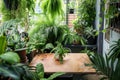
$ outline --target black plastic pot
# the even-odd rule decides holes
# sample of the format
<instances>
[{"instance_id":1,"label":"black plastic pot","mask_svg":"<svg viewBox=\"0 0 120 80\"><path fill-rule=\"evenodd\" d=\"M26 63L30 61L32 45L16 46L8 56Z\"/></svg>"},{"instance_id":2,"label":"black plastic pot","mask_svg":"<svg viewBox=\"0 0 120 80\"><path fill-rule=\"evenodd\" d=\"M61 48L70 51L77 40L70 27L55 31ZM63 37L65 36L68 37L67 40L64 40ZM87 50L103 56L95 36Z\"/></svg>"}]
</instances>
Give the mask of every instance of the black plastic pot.
<instances>
[{"instance_id":1,"label":"black plastic pot","mask_svg":"<svg viewBox=\"0 0 120 80\"><path fill-rule=\"evenodd\" d=\"M18 0L4 0L5 5L8 10L16 10L18 7Z\"/></svg>"},{"instance_id":2,"label":"black plastic pot","mask_svg":"<svg viewBox=\"0 0 120 80\"><path fill-rule=\"evenodd\" d=\"M71 14L74 14L74 9L69 9L69 13Z\"/></svg>"},{"instance_id":3,"label":"black plastic pot","mask_svg":"<svg viewBox=\"0 0 120 80\"><path fill-rule=\"evenodd\" d=\"M87 38L87 45L96 45L97 43L97 37L98 36L94 37L90 36L92 37Z\"/></svg>"},{"instance_id":4,"label":"black plastic pot","mask_svg":"<svg viewBox=\"0 0 120 80\"><path fill-rule=\"evenodd\" d=\"M77 45L72 44L74 45L70 44L72 45L65 45L65 47L67 47L71 49L71 53L79 53L87 48L89 50L96 51L97 50L97 46L95 45L83 45L75 44Z\"/></svg>"}]
</instances>

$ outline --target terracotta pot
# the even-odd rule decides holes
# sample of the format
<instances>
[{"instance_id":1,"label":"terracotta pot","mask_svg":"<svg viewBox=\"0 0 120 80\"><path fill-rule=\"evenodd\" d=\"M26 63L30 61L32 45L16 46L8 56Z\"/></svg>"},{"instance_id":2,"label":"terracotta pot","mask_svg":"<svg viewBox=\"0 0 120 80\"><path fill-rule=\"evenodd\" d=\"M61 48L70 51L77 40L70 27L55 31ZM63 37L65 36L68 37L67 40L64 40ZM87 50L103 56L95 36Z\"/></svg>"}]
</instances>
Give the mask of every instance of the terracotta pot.
<instances>
[{"instance_id":1,"label":"terracotta pot","mask_svg":"<svg viewBox=\"0 0 120 80\"><path fill-rule=\"evenodd\" d=\"M21 63L27 63L28 61L26 54L26 49L19 49L15 51L18 53L18 54L21 60Z\"/></svg>"}]
</instances>

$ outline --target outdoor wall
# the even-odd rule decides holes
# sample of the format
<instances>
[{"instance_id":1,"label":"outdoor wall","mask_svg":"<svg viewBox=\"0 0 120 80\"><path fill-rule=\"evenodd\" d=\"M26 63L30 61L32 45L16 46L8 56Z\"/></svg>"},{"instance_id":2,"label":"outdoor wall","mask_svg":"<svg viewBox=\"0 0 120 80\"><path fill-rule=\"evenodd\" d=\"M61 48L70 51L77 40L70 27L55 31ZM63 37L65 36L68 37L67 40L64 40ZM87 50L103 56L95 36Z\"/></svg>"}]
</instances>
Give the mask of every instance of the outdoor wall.
<instances>
[{"instance_id":1,"label":"outdoor wall","mask_svg":"<svg viewBox=\"0 0 120 80\"><path fill-rule=\"evenodd\" d=\"M120 37L120 33L116 32L117 31L110 30L110 41L107 41L105 38L105 34L104 36L103 49L103 53L107 53L109 51L110 47L114 42L112 41L117 41Z\"/></svg>"},{"instance_id":2,"label":"outdoor wall","mask_svg":"<svg viewBox=\"0 0 120 80\"><path fill-rule=\"evenodd\" d=\"M110 47L113 43L113 41L118 41L118 40L120 37L120 33L114 30L111 30L110 28L110 33L105 33L104 32L103 41L103 53L108 53L108 52L110 49ZM112 27L108 25L110 24L106 24L106 17L104 20L104 29L108 27L108 26L110 27ZM107 2L105 6L106 11L109 7L107 4L109 3L109 0L107 0ZM106 39L106 35L104 34L107 34L107 38ZM104 14L105 14L105 13L104 12Z\"/></svg>"},{"instance_id":3,"label":"outdoor wall","mask_svg":"<svg viewBox=\"0 0 120 80\"><path fill-rule=\"evenodd\" d=\"M68 14L68 25L70 28L73 27L73 19L74 21L77 17L77 14Z\"/></svg>"}]
</instances>

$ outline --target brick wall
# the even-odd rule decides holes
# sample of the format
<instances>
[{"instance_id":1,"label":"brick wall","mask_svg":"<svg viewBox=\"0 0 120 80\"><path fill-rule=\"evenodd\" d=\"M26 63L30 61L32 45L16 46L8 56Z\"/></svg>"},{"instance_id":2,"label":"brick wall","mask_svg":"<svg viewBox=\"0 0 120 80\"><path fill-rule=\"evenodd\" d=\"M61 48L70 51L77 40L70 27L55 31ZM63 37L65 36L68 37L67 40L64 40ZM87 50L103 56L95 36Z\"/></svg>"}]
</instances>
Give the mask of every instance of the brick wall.
<instances>
[{"instance_id":1,"label":"brick wall","mask_svg":"<svg viewBox=\"0 0 120 80\"><path fill-rule=\"evenodd\" d=\"M73 27L73 23L72 23L75 18L76 20L77 16L76 14L68 14L68 25L70 28Z\"/></svg>"}]
</instances>

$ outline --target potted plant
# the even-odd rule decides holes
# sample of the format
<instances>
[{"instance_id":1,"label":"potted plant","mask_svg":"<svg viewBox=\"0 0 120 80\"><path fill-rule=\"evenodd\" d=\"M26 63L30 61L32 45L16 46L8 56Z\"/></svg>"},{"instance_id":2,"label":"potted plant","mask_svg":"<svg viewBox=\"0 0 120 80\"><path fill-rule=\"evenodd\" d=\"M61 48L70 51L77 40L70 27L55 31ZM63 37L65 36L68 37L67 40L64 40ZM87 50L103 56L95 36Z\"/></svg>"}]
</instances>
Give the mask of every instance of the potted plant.
<instances>
[{"instance_id":1,"label":"potted plant","mask_svg":"<svg viewBox=\"0 0 120 80\"><path fill-rule=\"evenodd\" d=\"M64 46L60 43L59 42L55 48L52 48L54 49L50 52L54 52L55 55L54 56L55 60L61 62L59 63L63 64L64 58L69 51L70 53L70 49L68 48L62 47Z\"/></svg>"},{"instance_id":2,"label":"potted plant","mask_svg":"<svg viewBox=\"0 0 120 80\"><path fill-rule=\"evenodd\" d=\"M16 19L20 20L20 22L19 26L23 26L22 27L24 26L26 31L28 30L29 26L29 18L30 12L33 12L34 10L34 0L1 0L0 6L0 10L2 17L2 22L7 21L12 19Z\"/></svg>"},{"instance_id":3,"label":"potted plant","mask_svg":"<svg viewBox=\"0 0 120 80\"><path fill-rule=\"evenodd\" d=\"M98 30L91 28L93 27L85 27L84 30L84 37L85 37L87 41L87 45L96 45L97 43L97 33L96 35L97 31Z\"/></svg>"},{"instance_id":4,"label":"potted plant","mask_svg":"<svg viewBox=\"0 0 120 80\"><path fill-rule=\"evenodd\" d=\"M59 19L63 18L64 13L63 6L62 8L63 4L62 0L43 0L42 3L41 7L43 11L43 13L47 16L50 21L51 19L51 22L55 22L55 20L61 18ZM49 4L49 5L48 6L48 4Z\"/></svg>"},{"instance_id":5,"label":"potted plant","mask_svg":"<svg viewBox=\"0 0 120 80\"><path fill-rule=\"evenodd\" d=\"M78 19L73 20L73 26L76 32L80 35L82 35L84 31L84 24L83 26L84 22L80 21L79 17Z\"/></svg>"},{"instance_id":6,"label":"potted plant","mask_svg":"<svg viewBox=\"0 0 120 80\"><path fill-rule=\"evenodd\" d=\"M21 61L22 62L27 63L27 61L26 51L27 47L26 49L26 43L23 41L20 40L16 43L15 48L15 52L17 52L20 57Z\"/></svg>"},{"instance_id":7,"label":"potted plant","mask_svg":"<svg viewBox=\"0 0 120 80\"><path fill-rule=\"evenodd\" d=\"M120 64L120 59L116 59L118 58L114 59L109 57L110 56L106 54L104 55L99 54L95 53L96 54L91 54L89 55L90 59L93 63L93 65L96 69L99 76L103 75L101 76L104 76L99 78L102 78L104 80L104 79L107 80L118 80L116 79L120 78L119 74L120 66L119 68Z\"/></svg>"}]
</instances>

